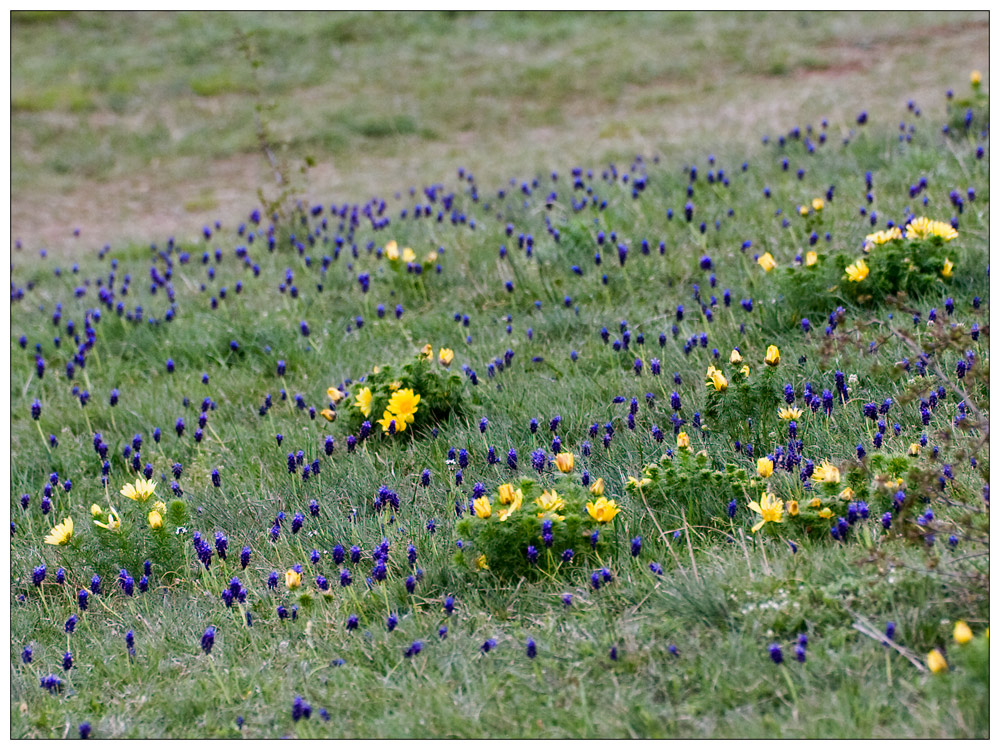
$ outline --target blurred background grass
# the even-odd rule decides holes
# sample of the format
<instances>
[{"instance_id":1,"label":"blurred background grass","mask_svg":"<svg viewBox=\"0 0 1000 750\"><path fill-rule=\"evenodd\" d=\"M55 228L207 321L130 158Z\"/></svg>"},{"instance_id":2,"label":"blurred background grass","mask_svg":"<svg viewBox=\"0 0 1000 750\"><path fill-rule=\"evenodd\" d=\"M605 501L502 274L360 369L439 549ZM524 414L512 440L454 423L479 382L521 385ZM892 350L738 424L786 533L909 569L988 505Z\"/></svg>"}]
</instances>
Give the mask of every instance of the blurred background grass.
<instances>
[{"instance_id":1,"label":"blurred background grass","mask_svg":"<svg viewBox=\"0 0 1000 750\"><path fill-rule=\"evenodd\" d=\"M27 246L72 247L71 228L80 227L86 248L121 240L146 240L245 212L256 200L256 188L273 180L257 146L254 105L266 104L263 116L290 163L315 162L302 186L316 199L353 200L443 178L461 163L486 184L576 160L588 164L653 152L691 152L709 135L712 145L732 139L750 143L769 129L788 129L797 117L850 123L856 113L841 111L863 101L873 116L899 110L901 97L916 97L919 105L943 109L943 91L973 68L988 71L988 15L974 12L778 12L494 13L14 12L11 16L12 230ZM237 42L238 31L250 36L259 66L255 72Z\"/></svg>"}]
</instances>

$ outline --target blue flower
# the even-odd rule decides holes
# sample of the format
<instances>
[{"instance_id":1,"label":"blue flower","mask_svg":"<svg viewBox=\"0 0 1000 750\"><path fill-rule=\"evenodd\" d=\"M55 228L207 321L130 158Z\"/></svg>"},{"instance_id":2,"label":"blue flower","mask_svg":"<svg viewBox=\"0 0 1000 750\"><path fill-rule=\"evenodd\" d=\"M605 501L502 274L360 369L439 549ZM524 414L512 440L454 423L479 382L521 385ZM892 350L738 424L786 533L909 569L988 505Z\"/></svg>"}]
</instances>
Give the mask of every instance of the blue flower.
<instances>
[{"instance_id":1,"label":"blue flower","mask_svg":"<svg viewBox=\"0 0 1000 750\"><path fill-rule=\"evenodd\" d=\"M210 626L205 630L201 640L201 646L205 654L209 654L211 651L215 641L215 630L214 626Z\"/></svg>"},{"instance_id":2,"label":"blue flower","mask_svg":"<svg viewBox=\"0 0 1000 750\"><path fill-rule=\"evenodd\" d=\"M775 664L781 664L783 660L783 656L782 651L780 645L776 643L772 643L769 647L769 653L770 657Z\"/></svg>"}]
</instances>

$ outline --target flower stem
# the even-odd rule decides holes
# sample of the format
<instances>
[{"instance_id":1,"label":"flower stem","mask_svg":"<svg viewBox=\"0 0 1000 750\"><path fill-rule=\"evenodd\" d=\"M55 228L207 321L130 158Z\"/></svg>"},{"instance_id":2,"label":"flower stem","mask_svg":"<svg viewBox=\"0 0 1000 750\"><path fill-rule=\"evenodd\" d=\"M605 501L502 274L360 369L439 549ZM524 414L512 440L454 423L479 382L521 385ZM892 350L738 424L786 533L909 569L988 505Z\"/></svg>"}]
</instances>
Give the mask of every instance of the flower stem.
<instances>
[{"instance_id":1,"label":"flower stem","mask_svg":"<svg viewBox=\"0 0 1000 750\"><path fill-rule=\"evenodd\" d=\"M213 657L209 656L209 660L213 674L215 677L225 698L227 705L230 701L230 698L225 686L219 674Z\"/></svg>"}]
</instances>

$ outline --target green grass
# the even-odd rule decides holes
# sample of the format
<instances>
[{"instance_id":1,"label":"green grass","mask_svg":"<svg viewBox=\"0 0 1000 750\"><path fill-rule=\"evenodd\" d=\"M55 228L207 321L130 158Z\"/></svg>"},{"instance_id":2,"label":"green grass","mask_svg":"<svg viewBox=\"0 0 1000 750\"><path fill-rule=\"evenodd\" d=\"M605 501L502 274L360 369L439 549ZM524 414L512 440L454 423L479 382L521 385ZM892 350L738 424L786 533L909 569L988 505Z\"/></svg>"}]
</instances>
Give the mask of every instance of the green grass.
<instances>
[{"instance_id":1,"label":"green grass","mask_svg":"<svg viewBox=\"0 0 1000 750\"><path fill-rule=\"evenodd\" d=\"M319 164L304 187L317 196L378 192L383 174L394 175L401 185L440 180L459 162L490 182L557 165L556 152L569 161L622 159L654 150L677 156L681 147L703 150L707 131L717 140L748 142L795 119L849 121L862 106L879 119L897 111L896 90L905 91L925 108L973 67L988 69L985 16L973 13L701 13L520 14L514 13L82 13L12 16L12 172L14 235L60 252L67 243L62 224L40 216L31 208L58 193L62 210L75 214L93 243L118 240L144 242L153 219L181 205L169 188L182 192L201 176L204 157L240 169L232 197L219 202L224 215L253 200L255 185L271 177L260 165L254 129L254 70L240 49L237 32L247 33L255 50L257 84L275 135L295 164L309 157ZM156 175L156 190L138 195L119 186L147 181L150 172ZM217 218L218 211L190 206L192 227ZM105 186L100 192L88 188L94 180ZM168 58L169 67L149 63Z\"/></svg>"},{"instance_id":2,"label":"green grass","mask_svg":"<svg viewBox=\"0 0 1000 750\"><path fill-rule=\"evenodd\" d=\"M252 85L231 36L234 19L254 34L262 57L259 84L279 105L267 122L290 146L289 160L322 146L348 165L375 159L355 192L315 193L328 226L312 218L276 226L276 251L236 233L251 208L226 216L209 242L178 225L170 262L175 318L163 287L150 295L150 266L166 275L163 238L113 244L106 257L14 254L11 318L11 736L72 737L86 720L97 737L518 737L946 738L988 736L989 539L983 488L989 476L988 433L989 140L975 134L945 139L943 97L921 101L921 116L906 110L906 83L927 84L919 71L892 88L898 99L833 98L836 88L801 85L797 77L823 70L841 44L891 47L904 59L905 39L930 25L930 15L484 14L13 15L12 127L32 148L14 157L13 185L40 186L57 173L112 181L161 157L172 181L182 158L208 160L254 149ZM923 528L899 515L886 533L874 514L841 542L788 522L754 534L745 496L730 520L727 498L705 491L688 506L647 504L626 483L675 444L669 398L676 389L693 451L705 451L712 467L755 470L755 459L787 443L783 422L749 458L716 425L692 423L708 406L704 371L738 347L757 379L768 344L782 350L774 382L832 390L837 369L851 378L849 400L827 416L806 406L799 425L803 456L859 471L855 448L897 456L928 435L907 494L931 498L935 520ZM455 503L466 504L477 481L495 498L511 447L528 475L534 448L551 452L550 419L557 414L561 443L623 509L608 528L610 581L595 591L589 565L511 581L458 564ZM899 223L909 211L959 223L954 278L922 299L878 300L867 309L850 302L845 281L831 298L796 294L752 257L768 250L784 268L805 249L855 256L871 225L858 206ZM358 380L376 365L405 362L425 343L453 348L467 408L430 432L367 440L347 452L347 421ZM176 461L189 518L172 554L152 550L144 506L117 494L136 475L123 453L136 434L166 502ZM141 128L145 143L117 139L121 122L72 134L72 98L80 93L104 112L162 109ZM392 239L423 256L440 248L441 272L399 273L366 249ZM328 208L383 197L390 226L375 232L363 217L353 235ZM761 74L793 99L742 120L722 103L759 91ZM797 139L779 149L777 135L826 115L828 140L809 155ZM229 557L201 567L190 541L193 533L228 536ZM94 307L102 312L85 366L66 376L84 320ZM296 395L319 411L335 383L352 393L332 424L295 406ZM797 209L834 186L814 247ZM93 502L121 510L123 531L100 537L88 510ZM894 399L881 451L861 405ZM603 208L573 209L572 168L579 165ZM116 579L124 566L138 582L143 559L153 559L149 591L125 597ZM806 499L796 467L768 480L778 497ZM688 120L668 151L655 115L666 106ZM367 590L374 546L389 539L388 580ZM75 543L64 549L41 542L54 521L75 519ZM961 398L985 413L976 433L953 428ZM318 477L287 473L286 455L299 450L322 467ZM933 647L945 648L951 672L934 676L916 667ZM929 384L947 391L925 427L918 412ZM234 575L247 587L247 602L227 608L219 596ZM399 493L399 511L376 513L372 501L382 484ZM54 488L52 512L43 517L39 501L53 471L73 489ZM559 135L537 147L515 137L524 128L553 128ZM415 545L423 579L407 594L407 544ZM225 184L183 196L215 212ZM360 546L362 562L337 565L330 556L335 544ZM81 614L76 595L98 573L104 589ZM933 86L966 90L965 60L952 78L936 71ZM432 184L441 184L431 218L411 219ZM977 638L963 647L951 641L954 621L968 621ZM93 432L108 445L109 483L103 487ZM881 633L891 620L902 654L858 629ZM115 261L112 308L97 299L98 278L106 283ZM286 590L283 571L302 563L302 590ZM918 351L934 352L927 382L915 377ZM448 448L469 450L459 487ZM200 444L193 437L205 398L214 402ZM440 202L450 192L466 223L453 224ZM312 718L292 722L295 695L312 704ZM217 629L211 656L201 652L200 639L209 624ZM847 309L835 332L822 330L837 303ZM457 162L474 171L477 194L453 171ZM58 695L38 686L50 672L65 681ZM974 368L959 381L955 364L970 350ZM716 295L711 321L693 297L695 283L704 302ZM936 488L945 463L955 472L946 494ZM111 165L99 158L105 138L118 144ZM809 637L805 663L793 657L799 634ZM622 325L632 333L628 351L606 345L622 337ZM449 144L467 130L477 138L466 150ZM967 197L960 216L948 201L952 189ZM386 167L416 151L405 175ZM154 53L178 65L141 69ZM517 244L521 232L535 239L530 259ZM199 108L198 97L221 104L212 118ZM899 140L898 121L915 126L911 142ZM35 343L46 361L44 378L35 374ZM32 586L32 569L45 563L46 582ZM924 175L929 188L915 198L907 190ZM634 431L626 423L632 397L639 400ZM276 542L270 532L278 512L287 514ZM772 642L784 649L780 667L767 654ZM324 273L338 236L349 239ZM616 244L628 243L628 262L619 266ZM246 570L237 561L244 544L253 550ZM259 276L235 254L246 246ZM631 184L641 174L647 187L634 199ZM891 35L875 33L886 17L895 21ZM873 174L873 204L865 200L867 171ZM81 619L70 636L63 625L73 612ZM371 274L370 292L360 292L359 273ZM729 186L705 178L722 167ZM613 158L618 178L601 179ZM697 129L712 115L718 132ZM92 394L83 407L72 386ZM598 247L597 231L618 236ZM708 346L684 344L704 332Z\"/></svg>"}]
</instances>

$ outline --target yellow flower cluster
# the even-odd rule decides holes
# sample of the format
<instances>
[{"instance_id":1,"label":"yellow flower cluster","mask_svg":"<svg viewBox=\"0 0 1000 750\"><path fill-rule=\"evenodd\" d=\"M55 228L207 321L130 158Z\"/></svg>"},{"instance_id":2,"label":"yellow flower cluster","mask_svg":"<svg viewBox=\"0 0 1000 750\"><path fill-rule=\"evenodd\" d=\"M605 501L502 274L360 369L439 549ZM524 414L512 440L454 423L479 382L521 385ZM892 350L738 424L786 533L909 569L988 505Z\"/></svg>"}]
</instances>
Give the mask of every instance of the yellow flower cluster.
<instances>
[{"instance_id":1,"label":"yellow flower cluster","mask_svg":"<svg viewBox=\"0 0 1000 750\"><path fill-rule=\"evenodd\" d=\"M891 229L881 230L866 236L864 242L864 248L867 253L874 245L880 245L885 244L891 241L903 239L903 234L898 226L893 226Z\"/></svg>"},{"instance_id":2,"label":"yellow flower cluster","mask_svg":"<svg viewBox=\"0 0 1000 750\"><path fill-rule=\"evenodd\" d=\"M907 224L905 233L906 239L926 239L934 236L939 237L947 242L958 237L958 233L949 223L945 222L932 220L926 217L919 217Z\"/></svg>"},{"instance_id":3,"label":"yellow flower cluster","mask_svg":"<svg viewBox=\"0 0 1000 750\"><path fill-rule=\"evenodd\" d=\"M416 255L410 247L406 247L400 252L397 241L393 240L386 244L385 250L385 254L388 260L394 262L401 259L406 263L411 263L416 259Z\"/></svg>"},{"instance_id":4,"label":"yellow flower cluster","mask_svg":"<svg viewBox=\"0 0 1000 750\"><path fill-rule=\"evenodd\" d=\"M604 496L604 482L599 477L589 488L594 499L586 504L586 509L591 518L601 524L610 522L621 510L614 501ZM498 521L503 522L521 509L524 501L523 491L508 483L499 486L497 492L499 507L497 514ZM554 490L546 490L532 502L537 510L537 517L554 520L562 520L566 517L558 513L566 508L566 501ZM478 518L487 519L493 517L494 509L488 496L473 499L473 511Z\"/></svg>"},{"instance_id":5,"label":"yellow flower cluster","mask_svg":"<svg viewBox=\"0 0 1000 750\"><path fill-rule=\"evenodd\" d=\"M337 388L332 386L327 389L328 400L335 406L348 395ZM335 420L337 416L336 410L329 408L325 408L320 411L320 413L327 421L331 422Z\"/></svg>"},{"instance_id":6,"label":"yellow flower cluster","mask_svg":"<svg viewBox=\"0 0 1000 750\"><path fill-rule=\"evenodd\" d=\"M384 433L388 433L391 422L395 422L395 431L399 433L404 432L407 424L413 424L421 397L409 388L395 390L390 398L388 406L378 423L382 426Z\"/></svg>"},{"instance_id":7,"label":"yellow flower cluster","mask_svg":"<svg viewBox=\"0 0 1000 750\"><path fill-rule=\"evenodd\" d=\"M498 487L498 492L500 503L505 506L498 514L499 519L501 522L505 521L514 513L521 509L523 498L523 492L519 489L515 489L511 484L505 484Z\"/></svg>"}]
</instances>

